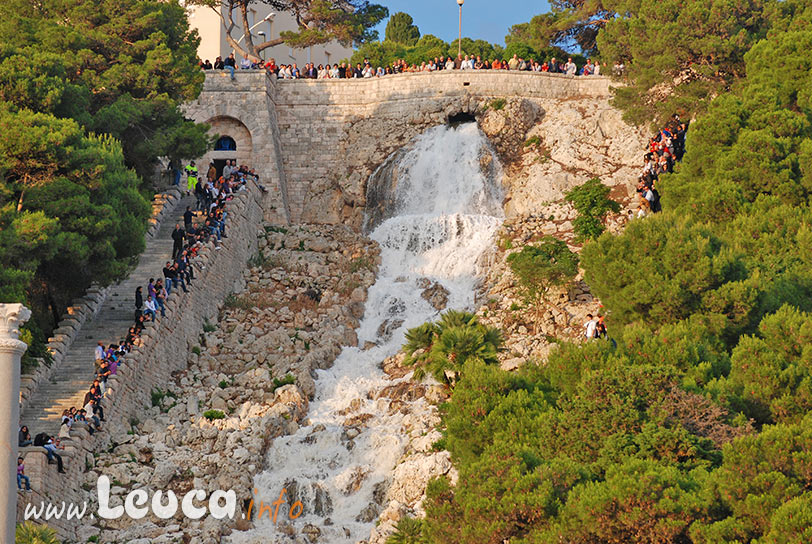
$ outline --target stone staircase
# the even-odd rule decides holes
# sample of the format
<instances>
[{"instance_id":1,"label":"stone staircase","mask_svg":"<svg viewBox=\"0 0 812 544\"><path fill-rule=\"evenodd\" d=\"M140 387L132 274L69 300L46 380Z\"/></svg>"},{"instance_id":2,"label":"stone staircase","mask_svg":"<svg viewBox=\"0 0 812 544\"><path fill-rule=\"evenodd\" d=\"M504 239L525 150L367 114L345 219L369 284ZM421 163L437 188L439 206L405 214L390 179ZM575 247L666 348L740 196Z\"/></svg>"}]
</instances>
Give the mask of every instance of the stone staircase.
<instances>
[{"instance_id":1,"label":"stone staircase","mask_svg":"<svg viewBox=\"0 0 812 544\"><path fill-rule=\"evenodd\" d=\"M182 213L186 206L194 204L194 197L182 197L161 225L155 236L147 239L145 250L140 256L136 267L127 278L112 287L102 307L95 317L84 324L53 377L40 385L21 417L21 423L29 426L32 437L41 432L58 435L62 411L71 407L80 407L94 377L94 352L99 339L107 344L123 339L133 322L134 314L134 294L137 286L143 286L144 296L149 278L161 278L163 265L170 259L173 245L171 233L176 223L182 223ZM171 297L179 296L173 291Z\"/></svg>"}]
</instances>

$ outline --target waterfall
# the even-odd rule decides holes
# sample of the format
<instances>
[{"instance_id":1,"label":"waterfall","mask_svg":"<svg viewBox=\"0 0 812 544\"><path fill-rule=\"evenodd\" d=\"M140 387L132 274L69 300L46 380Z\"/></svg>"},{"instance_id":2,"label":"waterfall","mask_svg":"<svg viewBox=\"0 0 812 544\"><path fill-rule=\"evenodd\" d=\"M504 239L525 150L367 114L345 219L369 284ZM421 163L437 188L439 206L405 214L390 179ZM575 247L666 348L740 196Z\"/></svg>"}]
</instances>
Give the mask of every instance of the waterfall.
<instances>
[{"instance_id":1,"label":"waterfall","mask_svg":"<svg viewBox=\"0 0 812 544\"><path fill-rule=\"evenodd\" d=\"M410 415L397 411L389 413L386 399L375 399L374 392L394 383L380 370L379 363L400 349L407 329L436 318L439 312L421 297L417 282L424 277L440 283L449 291L448 308L460 309L473 307L479 256L492 245L493 236L502 222L500 175L498 163L483 134L473 122L454 128L443 126L430 129L394 155L371 177L368 193L375 211L369 214L366 225L371 237L380 244L382 261L376 282L369 290L364 315L358 331L359 346L371 341L377 344L368 350L346 347L330 369L318 371L316 396L310 406L308 423L292 435L276 438L265 458L266 470L255 477L256 503L272 504L284 487L288 492L285 499L302 501L305 512L291 523L284 505L275 525L264 515L250 532L234 532L229 541L235 544L253 544L291 541L279 527L286 522L298 530L309 523L320 528L320 542L351 543L367 539L377 516L376 499L409 440L401 429ZM342 425L348 416L369 414L365 427L350 432Z\"/></svg>"}]
</instances>

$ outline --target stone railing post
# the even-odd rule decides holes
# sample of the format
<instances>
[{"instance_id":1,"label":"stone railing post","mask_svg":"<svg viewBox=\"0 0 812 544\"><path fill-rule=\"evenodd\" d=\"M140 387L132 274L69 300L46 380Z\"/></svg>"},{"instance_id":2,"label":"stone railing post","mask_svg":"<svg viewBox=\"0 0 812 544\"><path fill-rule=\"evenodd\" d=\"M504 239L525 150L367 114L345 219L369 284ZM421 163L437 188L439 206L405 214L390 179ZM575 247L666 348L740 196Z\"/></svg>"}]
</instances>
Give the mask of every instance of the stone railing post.
<instances>
[{"instance_id":1,"label":"stone railing post","mask_svg":"<svg viewBox=\"0 0 812 544\"><path fill-rule=\"evenodd\" d=\"M26 351L27 345L18 339L19 333L19 326L29 319L32 312L21 304L0 304L0 381L7 384L4 405L5 409L0 408L0 531L2 531L2 542L14 542L16 521L16 462L18 450L18 437L20 390L20 363L22 354Z\"/></svg>"}]
</instances>

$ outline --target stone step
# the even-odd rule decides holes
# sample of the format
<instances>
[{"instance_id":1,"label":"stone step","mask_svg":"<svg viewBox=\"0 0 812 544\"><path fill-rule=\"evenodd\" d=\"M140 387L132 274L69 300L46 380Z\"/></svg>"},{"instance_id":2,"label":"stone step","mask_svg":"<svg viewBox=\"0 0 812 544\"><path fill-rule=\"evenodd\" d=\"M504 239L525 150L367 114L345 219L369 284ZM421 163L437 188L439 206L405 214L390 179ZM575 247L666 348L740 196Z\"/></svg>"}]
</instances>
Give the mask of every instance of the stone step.
<instances>
[{"instance_id":1,"label":"stone step","mask_svg":"<svg viewBox=\"0 0 812 544\"><path fill-rule=\"evenodd\" d=\"M57 433L61 422L61 415L64 410L81 404L94 376L94 353L98 340L108 344L124 337L133 322L135 290L136 286L142 286L145 292L149 278L161 278L163 265L171 258L172 246L171 233L176 223L182 223L182 213L186 206L194 203L194 197L185 197L176 201L174 209L166 215L155 236L149 240L135 267L127 277L112 287L97 315L84 323L71 347L62 360L52 379L41 384L21 417L21 423L28 425L33 435L39 432Z\"/></svg>"}]
</instances>

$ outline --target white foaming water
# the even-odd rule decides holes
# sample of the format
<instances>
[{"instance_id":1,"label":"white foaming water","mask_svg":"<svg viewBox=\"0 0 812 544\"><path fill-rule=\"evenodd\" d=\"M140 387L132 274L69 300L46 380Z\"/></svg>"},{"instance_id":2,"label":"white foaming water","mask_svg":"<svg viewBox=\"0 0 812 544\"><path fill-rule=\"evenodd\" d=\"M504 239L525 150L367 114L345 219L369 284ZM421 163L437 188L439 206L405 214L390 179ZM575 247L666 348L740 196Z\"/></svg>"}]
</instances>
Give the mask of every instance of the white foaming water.
<instances>
[{"instance_id":1,"label":"white foaming water","mask_svg":"<svg viewBox=\"0 0 812 544\"><path fill-rule=\"evenodd\" d=\"M492 153L477 126L471 122L458 128L434 127L416 139L400 160L394 210L370 235L382 246L381 262L376 283L369 289L365 312L358 331L359 345L371 340L379 345L365 351L354 347L345 348L329 370L318 370L315 400L310 404L309 425L301 427L295 434L275 439L266 457L266 470L255 477L255 513L261 500L268 506L277 499L283 488L304 504L304 513L291 523L286 504L280 509L276 526L264 515L250 532L234 532L227 541L237 544L291 542L278 528L283 523L290 523L298 530L310 522L321 530L320 542L353 543L368 538L378 511L373 498L375 486L389 477L408 441L406 426L427 409L424 398L413 402L411 414L388 410L389 401L384 398L373 400L374 392L395 383L380 370L379 363L400 349L407 329L436 318L439 314L422 296L416 280L427 277L442 284L449 292L448 308L464 309L473 306L479 256L491 245L494 234L502 222L501 195L497 177L483 175L479 160L483 153ZM357 437L348 437L343 424L346 419L362 414L371 416ZM390 325L391 336L379 339L378 332L384 322Z\"/></svg>"}]
</instances>

